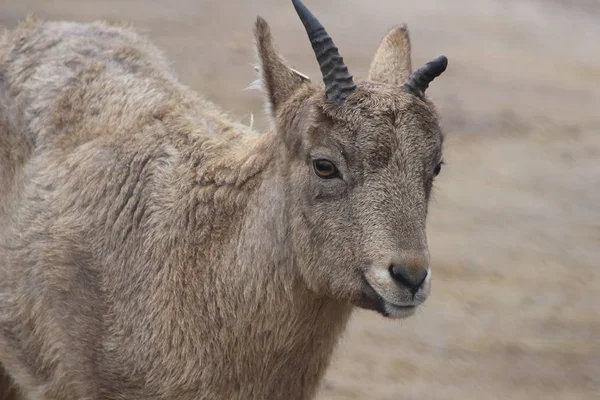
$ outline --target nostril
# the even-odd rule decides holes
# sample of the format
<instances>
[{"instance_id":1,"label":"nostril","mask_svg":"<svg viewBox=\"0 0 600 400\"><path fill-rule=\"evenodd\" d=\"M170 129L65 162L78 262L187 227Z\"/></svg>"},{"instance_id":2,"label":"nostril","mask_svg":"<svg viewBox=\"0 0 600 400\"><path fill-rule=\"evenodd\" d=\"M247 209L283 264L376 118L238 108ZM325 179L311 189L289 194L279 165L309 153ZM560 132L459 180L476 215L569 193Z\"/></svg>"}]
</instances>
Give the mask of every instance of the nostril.
<instances>
[{"instance_id":1,"label":"nostril","mask_svg":"<svg viewBox=\"0 0 600 400\"><path fill-rule=\"evenodd\" d=\"M393 264L390 268L390 274L394 280L410 289L411 291L416 292L421 286L425 280L428 274L427 270L423 269L419 269L416 271L411 271L407 268L399 264Z\"/></svg>"}]
</instances>

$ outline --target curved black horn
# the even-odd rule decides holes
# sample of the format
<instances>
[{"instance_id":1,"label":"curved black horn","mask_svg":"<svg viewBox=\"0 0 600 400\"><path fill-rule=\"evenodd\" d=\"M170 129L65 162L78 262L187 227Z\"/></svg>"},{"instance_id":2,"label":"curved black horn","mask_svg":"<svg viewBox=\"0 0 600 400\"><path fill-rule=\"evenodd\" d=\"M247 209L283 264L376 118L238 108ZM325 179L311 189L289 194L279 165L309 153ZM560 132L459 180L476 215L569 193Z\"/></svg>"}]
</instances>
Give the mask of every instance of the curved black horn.
<instances>
[{"instance_id":1,"label":"curved black horn","mask_svg":"<svg viewBox=\"0 0 600 400\"><path fill-rule=\"evenodd\" d=\"M425 64L424 66L413 72L404 86L405 90L417 96L421 97L432 81L446 70L448 64L448 60L445 56L441 56Z\"/></svg>"},{"instance_id":2,"label":"curved black horn","mask_svg":"<svg viewBox=\"0 0 600 400\"><path fill-rule=\"evenodd\" d=\"M350 93L356 89L352 76L349 72L337 48L323 26L321 24L300 0L291 0L300 18L304 25L320 66L326 88L326 96L327 100L340 103L344 101Z\"/></svg>"}]
</instances>

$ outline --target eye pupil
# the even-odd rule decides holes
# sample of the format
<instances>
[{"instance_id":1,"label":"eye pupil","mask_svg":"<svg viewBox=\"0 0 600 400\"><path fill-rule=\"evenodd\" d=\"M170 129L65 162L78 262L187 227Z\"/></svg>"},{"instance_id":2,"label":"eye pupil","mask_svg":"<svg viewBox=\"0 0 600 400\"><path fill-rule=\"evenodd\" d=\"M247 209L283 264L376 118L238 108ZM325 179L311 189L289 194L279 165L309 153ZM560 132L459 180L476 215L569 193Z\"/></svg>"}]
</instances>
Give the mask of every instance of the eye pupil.
<instances>
[{"instance_id":1,"label":"eye pupil","mask_svg":"<svg viewBox=\"0 0 600 400\"><path fill-rule=\"evenodd\" d=\"M335 166L331 161L324 159L318 159L313 161L313 165L316 173L319 177L324 178L334 178L337 174L337 170Z\"/></svg>"},{"instance_id":2,"label":"eye pupil","mask_svg":"<svg viewBox=\"0 0 600 400\"><path fill-rule=\"evenodd\" d=\"M442 163L441 162L437 164L434 170L434 174L435 176L440 175L438 174L442 171L441 170Z\"/></svg>"}]
</instances>

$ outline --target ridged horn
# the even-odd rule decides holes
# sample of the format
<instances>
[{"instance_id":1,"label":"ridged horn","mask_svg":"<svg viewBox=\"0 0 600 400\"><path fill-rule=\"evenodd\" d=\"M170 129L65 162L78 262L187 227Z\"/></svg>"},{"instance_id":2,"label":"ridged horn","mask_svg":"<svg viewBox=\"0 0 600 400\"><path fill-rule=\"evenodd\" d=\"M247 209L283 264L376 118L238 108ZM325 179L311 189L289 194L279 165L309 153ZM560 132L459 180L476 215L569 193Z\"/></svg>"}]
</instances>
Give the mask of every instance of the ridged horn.
<instances>
[{"instance_id":1,"label":"ridged horn","mask_svg":"<svg viewBox=\"0 0 600 400\"><path fill-rule=\"evenodd\" d=\"M323 26L306 7L300 0L291 0L297 13L305 28L319 64L323 77L326 89L326 98L330 101L341 103L356 89L352 76L349 72L337 48Z\"/></svg>"},{"instance_id":2,"label":"ridged horn","mask_svg":"<svg viewBox=\"0 0 600 400\"><path fill-rule=\"evenodd\" d=\"M431 61L412 73L408 80L404 85L404 89L408 92L417 96L421 97L432 81L446 70L448 64L448 60L445 56L441 56Z\"/></svg>"}]
</instances>

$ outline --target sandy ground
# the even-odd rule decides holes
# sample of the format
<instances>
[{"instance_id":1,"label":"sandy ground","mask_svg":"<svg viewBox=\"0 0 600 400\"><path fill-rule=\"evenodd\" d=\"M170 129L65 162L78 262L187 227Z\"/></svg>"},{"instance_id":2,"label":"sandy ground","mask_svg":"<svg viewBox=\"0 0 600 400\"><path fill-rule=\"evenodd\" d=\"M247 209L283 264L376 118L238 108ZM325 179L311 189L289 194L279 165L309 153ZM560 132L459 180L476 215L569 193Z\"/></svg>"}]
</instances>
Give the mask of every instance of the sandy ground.
<instances>
[{"instance_id":1,"label":"sandy ground","mask_svg":"<svg viewBox=\"0 0 600 400\"><path fill-rule=\"evenodd\" d=\"M390 0L305 0L329 29L354 75L364 76L379 40L391 26L405 21L411 30L415 66L444 53L450 60L449 70L429 89L442 114L447 137L444 169L437 184L429 225L434 280L432 296L418 316L402 322L386 320L369 311L356 313L338 349L318 399L600 399L600 2L596 0L559 1L427 0L420 1ZM169 1L115 0L4 0L0 2L0 26L11 27L31 11L45 18L87 20L103 18L128 20L144 30L173 60L182 80L247 123L253 113L256 127L265 127L260 94L242 90L254 79L251 28L257 13L269 20L280 48L294 67L318 79L318 68L302 28L288 0L225 1L173 0Z\"/></svg>"}]
</instances>

